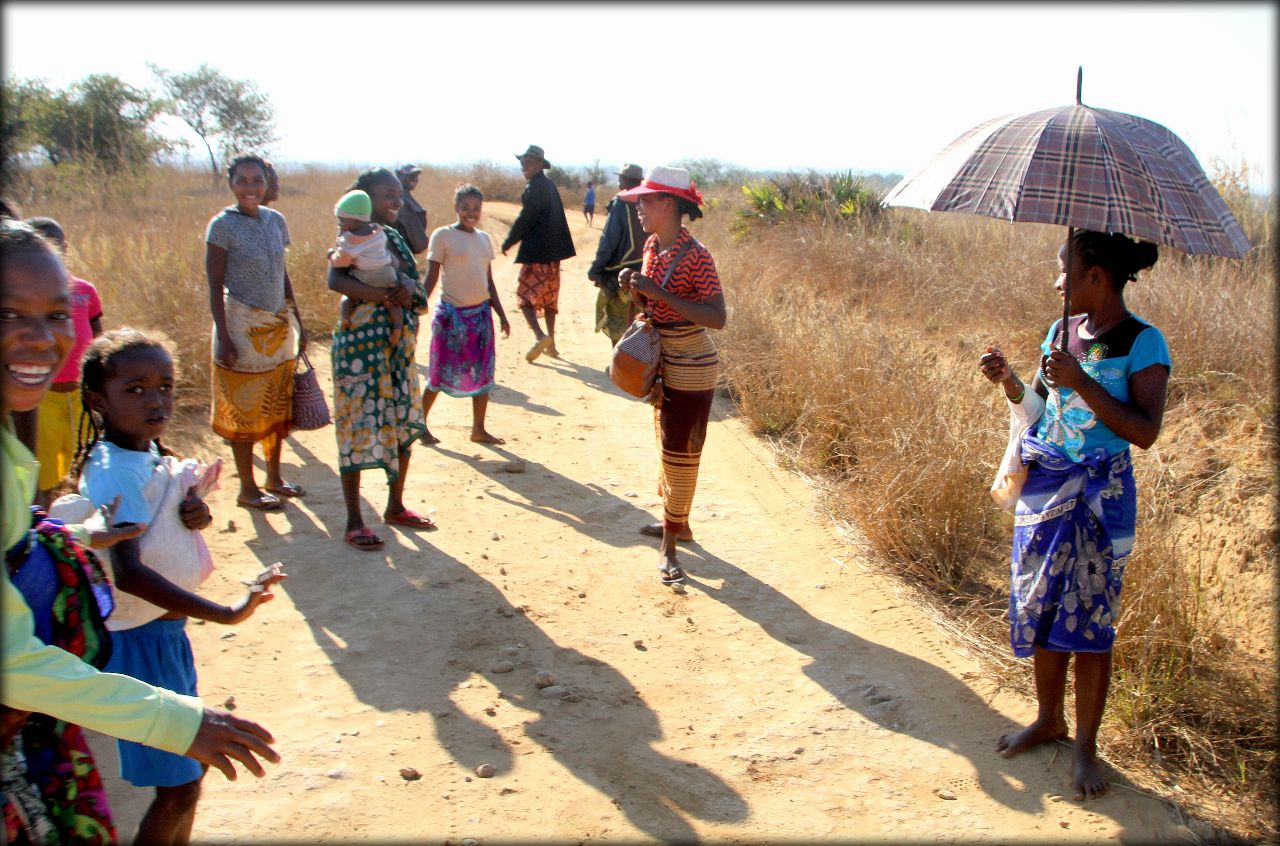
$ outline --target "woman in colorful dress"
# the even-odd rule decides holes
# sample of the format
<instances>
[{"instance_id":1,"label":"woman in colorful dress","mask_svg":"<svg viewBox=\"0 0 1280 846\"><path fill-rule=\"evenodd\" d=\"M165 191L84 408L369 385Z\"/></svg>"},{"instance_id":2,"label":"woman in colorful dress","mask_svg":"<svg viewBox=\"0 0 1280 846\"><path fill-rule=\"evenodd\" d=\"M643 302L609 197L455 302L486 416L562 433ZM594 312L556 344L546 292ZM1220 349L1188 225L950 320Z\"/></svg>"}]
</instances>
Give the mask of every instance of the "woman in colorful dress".
<instances>
[{"instance_id":1,"label":"woman in colorful dress","mask_svg":"<svg viewBox=\"0 0 1280 846\"><path fill-rule=\"evenodd\" d=\"M360 472L378 467L388 475L388 498L382 519L388 524L416 530L436 529L432 520L407 508L402 501L412 442L426 432L415 368L418 318L427 309L427 295L419 277L411 250L394 226L402 201L402 187L395 174L384 168L374 168L361 173L349 190L364 190L372 200L372 221L383 226L392 255L400 266L401 283L388 290L362 284L344 268L329 268L328 288L358 302L346 326L336 326L332 343L333 412L343 493L347 514L344 542L361 551L377 551L385 542L364 524L360 508ZM404 330L397 345L390 345L391 326L386 302L404 308Z\"/></svg>"},{"instance_id":2,"label":"woman in colorful dress","mask_svg":"<svg viewBox=\"0 0 1280 846\"><path fill-rule=\"evenodd\" d=\"M997 752L1008 758L1037 745L1067 738L1064 702L1068 665L1074 653L1076 718L1072 773L1075 799L1081 800L1103 795L1109 786L1096 755L1096 740L1107 696L1124 566L1134 544L1137 498L1129 445L1151 448L1161 429L1171 362L1166 341L1158 329L1130 312L1124 303L1124 286L1158 259L1157 246L1116 234L1078 230L1058 251L1060 273L1054 285L1061 294L1070 267L1068 332L1065 351L1055 348L1061 322L1053 324L1040 347L1045 360L1029 391L994 345L979 359L982 372L991 382L1001 385L1015 417L1027 425L1020 451L1027 472L1015 506L1009 619L1012 649L1017 657L1033 657L1038 713L1032 725L998 739Z\"/></svg>"},{"instance_id":3,"label":"woman in colorful dress","mask_svg":"<svg viewBox=\"0 0 1280 846\"><path fill-rule=\"evenodd\" d=\"M245 155L235 158L227 169L229 184L236 201L210 220L206 235L206 268L213 321L212 430L230 443L240 483L238 505L271 512L283 508L281 497L302 497L304 489L281 479L280 463L283 440L289 432L295 362L300 351L305 349L305 337L285 262L285 250L291 242L284 216L262 204L268 189L267 163L258 156ZM252 444L262 441L266 465L265 491L254 481Z\"/></svg>"},{"instance_id":4,"label":"woman in colorful dress","mask_svg":"<svg viewBox=\"0 0 1280 846\"><path fill-rule=\"evenodd\" d=\"M724 329L727 309L712 254L682 225L682 218L700 219L703 200L687 170L662 166L652 169L641 184L616 196L637 204L640 225L647 234L641 273L626 268L618 280L649 316L661 339L661 375L653 398L660 455L659 492L663 499L663 521L642 527L642 534L662 537L659 566L663 584L681 583L685 577L676 556L676 543L692 541L689 519L705 436L719 370L718 354L707 329Z\"/></svg>"}]
</instances>

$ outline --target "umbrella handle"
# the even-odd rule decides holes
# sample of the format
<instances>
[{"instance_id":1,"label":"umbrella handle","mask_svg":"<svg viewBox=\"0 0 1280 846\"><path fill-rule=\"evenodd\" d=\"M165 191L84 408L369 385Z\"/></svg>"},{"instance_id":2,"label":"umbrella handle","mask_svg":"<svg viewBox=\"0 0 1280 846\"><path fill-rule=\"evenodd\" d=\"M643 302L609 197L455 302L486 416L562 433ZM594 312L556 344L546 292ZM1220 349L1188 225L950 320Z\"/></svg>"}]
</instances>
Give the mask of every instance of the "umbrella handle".
<instances>
[{"instance_id":1,"label":"umbrella handle","mask_svg":"<svg viewBox=\"0 0 1280 846\"><path fill-rule=\"evenodd\" d=\"M1076 105L1082 105L1082 75L1083 71L1082 66L1078 66L1076 93Z\"/></svg>"}]
</instances>

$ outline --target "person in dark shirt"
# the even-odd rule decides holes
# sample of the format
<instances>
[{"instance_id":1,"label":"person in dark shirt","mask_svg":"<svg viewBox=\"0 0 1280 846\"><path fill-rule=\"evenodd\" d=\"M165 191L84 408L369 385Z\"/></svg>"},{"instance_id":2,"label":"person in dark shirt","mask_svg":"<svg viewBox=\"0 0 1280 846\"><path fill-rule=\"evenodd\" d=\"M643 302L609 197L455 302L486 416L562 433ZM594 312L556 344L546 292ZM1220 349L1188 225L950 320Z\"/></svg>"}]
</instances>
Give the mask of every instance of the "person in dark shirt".
<instances>
[{"instance_id":1,"label":"person in dark shirt","mask_svg":"<svg viewBox=\"0 0 1280 846\"><path fill-rule=\"evenodd\" d=\"M576 252L558 190L544 172L551 167L541 147L531 144L523 154L516 154L528 183L522 195L522 208L500 249L504 256L514 244L521 244L515 261L522 266L518 277L517 304L535 336L535 343L526 354L526 360L532 362L545 352L558 358L554 337L560 279L560 261L574 256ZM539 325L538 317L545 314L546 331Z\"/></svg>"},{"instance_id":2,"label":"person in dark shirt","mask_svg":"<svg viewBox=\"0 0 1280 846\"><path fill-rule=\"evenodd\" d=\"M422 168L409 162L397 168L396 175L402 185L402 204L394 227L404 237L414 255L418 255L424 252L428 245L428 219L426 210L413 196L411 192L417 187Z\"/></svg>"},{"instance_id":3,"label":"person in dark shirt","mask_svg":"<svg viewBox=\"0 0 1280 846\"><path fill-rule=\"evenodd\" d=\"M609 340L611 347L615 346L634 317L631 297L621 291L618 278L624 268L640 269L644 244L647 236L639 225L636 204L621 201L615 196L606 207L607 216L594 260L587 273L589 279L599 290L596 306L596 331L604 332ZM627 164L617 173L619 190L624 191L639 186L643 178L643 169L637 164Z\"/></svg>"}]
</instances>

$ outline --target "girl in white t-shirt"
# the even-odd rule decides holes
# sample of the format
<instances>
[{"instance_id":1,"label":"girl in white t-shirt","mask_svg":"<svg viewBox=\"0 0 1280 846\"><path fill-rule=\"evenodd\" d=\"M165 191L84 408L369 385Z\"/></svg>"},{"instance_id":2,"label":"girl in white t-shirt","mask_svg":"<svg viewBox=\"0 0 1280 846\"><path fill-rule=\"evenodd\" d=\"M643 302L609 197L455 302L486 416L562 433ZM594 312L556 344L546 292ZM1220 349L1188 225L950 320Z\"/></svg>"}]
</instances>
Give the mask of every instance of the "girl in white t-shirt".
<instances>
[{"instance_id":1,"label":"girl in white t-shirt","mask_svg":"<svg viewBox=\"0 0 1280 846\"><path fill-rule=\"evenodd\" d=\"M88 508L121 499L114 517L117 524L148 524L142 537L121 542L111 549L116 609L105 625L112 633L112 652L105 671L123 674L188 695L197 695L195 662L185 628L188 616L229 625L246 620L260 604L273 598L269 586L285 578L277 565L264 573L240 601L229 607L198 596L199 585L213 570L212 558L198 531L212 521L203 497L216 479L220 463L211 466L180 460L159 443L174 410L175 364L165 339L127 327L101 335L87 348L82 365L82 400L89 415L89 429L72 469ZM155 797L141 823L139 834L150 842L185 843L189 840L205 766L197 760L120 739L119 750L122 777L136 787L155 787Z\"/></svg>"},{"instance_id":2,"label":"girl in white t-shirt","mask_svg":"<svg viewBox=\"0 0 1280 846\"><path fill-rule=\"evenodd\" d=\"M481 215L483 196L477 187L467 184L456 188L454 205L458 218L454 224L436 229L431 235L427 249L428 271L425 285L428 297L440 281L441 295L433 316L428 383L423 398L424 422L440 390L454 397L472 397L473 420L471 442L501 445L505 441L487 432L485 422L489 392L494 384L495 362L495 339L491 312L496 310L504 339L509 337L510 328L495 287L491 270L494 248L489 235L476 227ZM423 444L440 443L427 429L421 437Z\"/></svg>"}]
</instances>

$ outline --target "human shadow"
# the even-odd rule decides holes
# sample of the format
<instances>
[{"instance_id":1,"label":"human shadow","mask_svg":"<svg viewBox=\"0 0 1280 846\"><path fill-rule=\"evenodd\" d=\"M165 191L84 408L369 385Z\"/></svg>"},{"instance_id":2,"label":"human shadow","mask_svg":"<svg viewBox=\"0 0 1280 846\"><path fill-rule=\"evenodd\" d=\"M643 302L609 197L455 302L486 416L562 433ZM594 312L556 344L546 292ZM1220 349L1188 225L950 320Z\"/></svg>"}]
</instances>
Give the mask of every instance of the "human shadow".
<instances>
[{"instance_id":1,"label":"human shadow","mask_svg":"<svg viewBox=\"0 0 1280 846\"><path fill-rule=\"evenodd\" d=\"M534 413L550 416L564 417L564 413L552 407L533 402L529 396L523 392L506 385L496 384L490 392L490 400L491 404L514 406L523 408Z\"/></svg>"},{"instance_id":2,"label":"human shadow","mask_svg":"<svg viewBox=\"0 0 1280 846\"><path fill-rule=\"evenodd\" d=\"M466 771L488 762L498 775L511 774L524 742L531 741L548 752L578 779L610 798L638 830L667 843L698 840L688 817L731 824L748 818L749 804L722 778L697 762L669 756L656 747L666 736L656 712L647 706L630 680L614 667L580 650L559 645L536 621L545 615L538 608L514 607L500 589L459 560L430 545L429 535L404 532L408 547L389 542L380 553L314 557L303 574L279 585L301 612L334 669L362 702L388 714L405 712L412 724L430 728L443 749ZM549 697L535 684L537 670L554 672L564 698Z\"/></svg>"},{"instance_id":3,"label":"human shadow","mask_svg":"<svg viewBox=\"0 0 1280 846\"><path fill-rule=\"evenodd\" d=\"M587 386L604 393L610 393L624 395L622 391L614 385L609 377L602 368L584 365L572 359L562 356L558 358L545 357L532 362L531 366L543 369L552 370L577 379Z\"/></svg>"},{"instance_id":4,"label":"human shadow","mask_svg":"<svg viewBox=\"0 0 1280 846\"><path fill-rule=\"evenodd\" d=\"M485 493L493 499L560 523L599 542L615 547L656 546L656 542L639 534L639 528L657 519L649 511L595 483L579 481L560 474L543 464L531 462L500 446L486 445L503 461L493 461L468 455L435 445L435 449L444 455L477 467L489 480L510 490L514 497L489 489ZM522 468L518 473L506 472L513 465Z\"/></svg>"},{"instance_id":5,"label":"human shadow","mask_svg":"<svg viewBox=\"0 0 1280 846\"><path fill-rule=\"evenodd\" d=\"M865 639L813 616L794 600L749 573L712 554L699 545L691 544L681 557L687 575L686 587L723 603L755 623L776 640L814 659L803 671L849 709L887 729L906 734L967 758L976 772L979 785L991 798L1012 809L1028 813L1043 813L1045 804L1035 787L1044 780L1044 756L1049 747L1006 759L995 753L995 738L1008 730L1021 728L944 670L928 662ZM941 737L928 731L917 713L922 697L953 714L953 734ZM1089 803L1089 811L1108 816L1107 797ZM1112 782L1123 786L1128 782L1120 773L1111 773Z\"/></svg>"},{"instance_id":6,"label":"human shadow","mask_svg":"<svg viewBox=\"0 0 1280 846\"><path fill-rule=\"evenodd\" d=\"M812 659L804 668L805 674L853 712L889 731L905 734L968 758L977 774L979 785L989 796L1009 808L1032 814L1044 811L1043 799L1025 784L1032 783L1041 767L1027 757L1004 759L993 750L999 732L1017 727L956 678L929 662L863 638L816 617L789 596L699 546L690 546L680 558L686 573L686 591L701 593L732 608L736 613L760 626L767 635ZM929 700L935 711L941 708L954 715L950 735L940 736L921 716L922 700ZM976 724L990 729L980 734L972 729Z\"/></svg>"}]
</instances>

